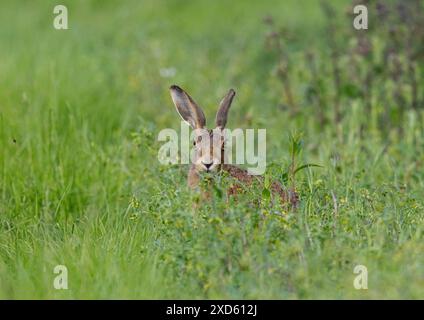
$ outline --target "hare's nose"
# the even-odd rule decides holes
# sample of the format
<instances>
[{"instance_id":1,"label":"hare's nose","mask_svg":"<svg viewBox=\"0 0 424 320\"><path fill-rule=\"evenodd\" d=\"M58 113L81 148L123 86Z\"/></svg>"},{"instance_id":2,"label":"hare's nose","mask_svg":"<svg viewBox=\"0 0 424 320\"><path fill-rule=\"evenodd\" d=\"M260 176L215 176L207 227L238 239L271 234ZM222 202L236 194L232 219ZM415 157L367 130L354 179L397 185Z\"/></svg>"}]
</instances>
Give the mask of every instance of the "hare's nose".
<instances>
[{"instance_id":1,"label":"hare's nose","mask_svg":"<svg viewBox=\"0 0 424 320\"><path fill-rule=\"evenodd\" d=\"M203 165L208 169L212 166L213 162L208 163L202 162Z\"/></svg>"}]
</instances>

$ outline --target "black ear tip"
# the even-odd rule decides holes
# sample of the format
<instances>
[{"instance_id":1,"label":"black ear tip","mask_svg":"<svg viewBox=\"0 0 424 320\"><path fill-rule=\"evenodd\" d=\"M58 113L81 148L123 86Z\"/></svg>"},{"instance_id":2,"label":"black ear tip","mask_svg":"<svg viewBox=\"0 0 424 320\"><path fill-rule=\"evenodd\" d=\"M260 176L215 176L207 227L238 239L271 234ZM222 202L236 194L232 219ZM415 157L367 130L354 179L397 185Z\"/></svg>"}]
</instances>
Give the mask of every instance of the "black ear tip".
<instances>
[{"instance_id":1,"label":"black ear tip","mask_svg":"<svg viewBox=\"0 0 424 320\"><path fill-rule=\"evenodd\" d=\"M175 90L179 92L183 92L183 91L179 86L175 85L171 85L169 89L171 90Z\"/></svg>"},{"instance_id":2,"label":"black ear tip","mask_svg":"<svg viewBox=\"0 0 424 320\"><path fill-rule=\"evenodd\" d=\"M236 93L235 90L231 88L229 91L233 97Z\"/></svg>"}]
</instances>

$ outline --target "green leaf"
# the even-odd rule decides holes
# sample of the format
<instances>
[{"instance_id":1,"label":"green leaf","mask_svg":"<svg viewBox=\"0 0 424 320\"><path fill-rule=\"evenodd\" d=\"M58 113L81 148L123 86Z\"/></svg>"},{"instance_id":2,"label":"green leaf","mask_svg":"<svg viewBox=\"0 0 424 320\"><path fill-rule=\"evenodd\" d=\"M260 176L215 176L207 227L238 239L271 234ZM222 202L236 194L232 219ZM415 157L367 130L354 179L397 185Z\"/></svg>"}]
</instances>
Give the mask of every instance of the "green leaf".
<instances>
[{"instance_id":1,"label":"green leaf","mask_svg":"<svg viewBox=\"0 0 424 320\"><path fill-rule=\"evenodd\" d=\"M323 168L323 166L316 164L311 163L309 164L305 164L295 169L297 170L294 171L294 175L295 174L299 171L306 168L313 167L318 167Z\"/></svg>"},{"instance_id":2,"label":"green leaf","mask_svg":"<svg viewBox=\"0 0 424 320\"><path fill-rule=\"evenodd\" d=\"M290 154L293 156L298 155L302 149L303 142L302 139L302 135L297 133L291 133L289 137L290 141Z\"/></svg>"},{"instance_id":3,"label":"green leaf","mask_svg":"<svg viewBox=\"0 0 424 320\"><path fill-rule=\"evenodd\" d=\"M217 184L213 184L213 188L218 198L222 198L223 194L222 190L217 186L215 185Z\"/></svg>"},{"instance_id":4,"label":"green leaf","mask_svg":"<svg viewBox=\"0 0 424 320\"><path fill-rule=\"evenodd\" d=\"M264 188L262 192L262 196L264 199L269 200L271 196L271 193L269 189L265 188Z\"/></svg>"},{"instance_id":5,"label":"green leaf","mask_svg":"<svg viewBox=\"0 0 424 320\"><path fill-rule=\"evenodd\" d=\"M270 184L270 181L269 174L266 173L264 179L264 186L266 189L269 188Z\"/></svg>"},{"instance_id":6,"label":"green leaf","mask_svg":"<svg viewBox=\"0 0 424 320\"><path fill-rule=\"evenodd\" d=\"M360 88L359 88L355 85L351 83L347 84L344 84L346 85L342 86L341 90L344 95L350 98L356 98L361 97L361 93L362 95Z\"/></svg>"},{"instance_id":7,"label":"green leaf","mask_svg":"<svg viewBox=\"0 0 424 320\"><path fill-rule=\"evenodd\" d=\"M284 172L281 176L282 183L285 184L287 183L288 179L288 172Z\"/></svg>"}]
</instances>

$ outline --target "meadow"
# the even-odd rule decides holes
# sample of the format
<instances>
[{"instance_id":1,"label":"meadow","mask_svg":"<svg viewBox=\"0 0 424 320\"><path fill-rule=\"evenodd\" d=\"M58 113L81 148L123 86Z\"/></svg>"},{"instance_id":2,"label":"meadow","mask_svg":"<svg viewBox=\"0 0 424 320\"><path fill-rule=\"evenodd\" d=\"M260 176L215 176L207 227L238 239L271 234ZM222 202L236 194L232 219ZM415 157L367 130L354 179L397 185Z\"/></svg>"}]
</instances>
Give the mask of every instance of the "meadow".
<instances>
[{"instance_id":1,"label":"meadow","mask_svg":"<svg viewBox=\"0 0 424 320\"><path fill-rule=\"evenodd\" d=\"M0 299L181 299L424 299L424 135L423 58L421 29L392 31L376 13L376 1L367 1L370 6L370 30L354 33L351 16L346 14L352 1L331 1L331 10L316 1L220 1L62 1L68 8L69 30L55 30L52 25L54 1L4 1L0 5ZM161 144L156 137L163 128L180 129L180 121L167 90L174 83L186 89L204 109L208 120L214 117L220 98L232 87L237 93L229 117L228 128L267 128L267 177L295 186L300 198L299 208L276 214L270 209L262 187L251 188L236 201L226 201L224 180L216 183L213 200L194 212L192 204L198 199L186 186L187 165L162 165L156 157ZM56 290L53 284L57 264L68 268L68 290ZM357 264L368 269L368 290L356 290L353 284ZM385 46L398 31L396 41L409 40L404 47L395 44L388 63L382 57ZM309 163L318 164L290 175L290 169ZM424 11L414 10L418 28ZM258 206L251 205L251 197L261 199Z\"/></svg>"}]
</instances>

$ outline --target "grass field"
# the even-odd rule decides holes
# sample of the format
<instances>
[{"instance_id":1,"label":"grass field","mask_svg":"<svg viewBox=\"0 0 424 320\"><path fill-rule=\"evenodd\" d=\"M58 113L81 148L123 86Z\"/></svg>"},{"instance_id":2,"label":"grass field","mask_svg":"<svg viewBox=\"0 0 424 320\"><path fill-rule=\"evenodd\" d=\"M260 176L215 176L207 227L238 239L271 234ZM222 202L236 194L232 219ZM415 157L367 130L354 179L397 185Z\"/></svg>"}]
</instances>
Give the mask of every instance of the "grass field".
<instances>
[{"instance_id":1,"label":"grass field","mask_svg":"<svg viewBox=\"0 0 424 320\"><path fill-rule=\"evenodd\" d=\"M326 20L317 1L100 1L62 1L69 9L69 30L55 30L52 26L54 1L0 1L0 299L143 298L327 299L424 298L424 119L422 110L407 110L399 124L383 132L378 129L377 114L387 106L378 99L373 100L374 108L370 115L364 112L364 99L341 100L342 118L338 124L320 125L307 103L300 104L305 110L294 115L279 106L282 95L280 82L273 72L275 60L264 45L267 29L262 20L268 13L291 30L293 38L287 45L295 75L292 85L294 98L303 101L305 60L299 57L306 47L325 53ZM156 157L160 146L156 136L162 128L180 129L180 120L170 99L168 87L175 83L188 90L204 109L208 119L214 117L218 101L231 86L238 92L229 115L229 128L266 128L269 173L275 180L290 163L290 132L302 133L303 148L298 161L323 166L302 170L296 176L296 187L301 199L300 207L281 216L272 214L265 206L253 207L249 199L263 192L260 188L249 190L248 194L228 203L219 195L196 212L192 210L193 196L186 186L186 166L162 166ZM56 290L53 286L55 265L65 265L68 270L68 290ZM365 265L368 271L368 290L356 290L353 285L355 265ZM333 19L344 21L347 1L331 1L337 11ZM418 79L422 89L423 63L418 68ZM324 110L331 119L333 111L329 108ZM323 65L330 68L331 61L324 60Z\"/></svg>"}]
</instances>

